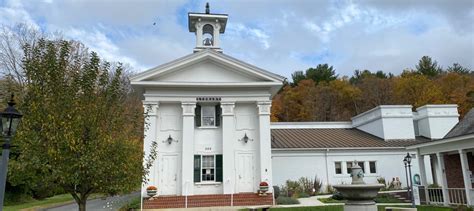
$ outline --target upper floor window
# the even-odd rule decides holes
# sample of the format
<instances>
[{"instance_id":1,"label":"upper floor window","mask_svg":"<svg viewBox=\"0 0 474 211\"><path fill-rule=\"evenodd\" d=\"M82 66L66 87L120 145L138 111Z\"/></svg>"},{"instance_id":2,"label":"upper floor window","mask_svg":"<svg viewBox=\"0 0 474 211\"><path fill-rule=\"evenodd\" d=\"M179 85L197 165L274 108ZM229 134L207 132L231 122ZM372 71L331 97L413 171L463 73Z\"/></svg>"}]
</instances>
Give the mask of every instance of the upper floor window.
<instances>
[{"instance_id":1,"label":"upper floor window","mask_svg":"<svg viewBox=\"0 0 474 211\"><path fill-rule=\"evenodd\" d=\"M216 110L215 106L202 106L201 109L202 109L201 124L203 126L215 126L215 114L216 116L215 110Z\"/></svg>"},{"instance_id":2,"label":"upper floor window","mask_svg":"<svg viewBox=\"0 0 474 211\"><path fill-rule=\"evenodd\" d=\"M199 104L196 106L195 113L195 123L196 127L215 127L220 126L221 110L220 106L218 103L217 105L213 104Z\"/></svg>"}]
</instances>

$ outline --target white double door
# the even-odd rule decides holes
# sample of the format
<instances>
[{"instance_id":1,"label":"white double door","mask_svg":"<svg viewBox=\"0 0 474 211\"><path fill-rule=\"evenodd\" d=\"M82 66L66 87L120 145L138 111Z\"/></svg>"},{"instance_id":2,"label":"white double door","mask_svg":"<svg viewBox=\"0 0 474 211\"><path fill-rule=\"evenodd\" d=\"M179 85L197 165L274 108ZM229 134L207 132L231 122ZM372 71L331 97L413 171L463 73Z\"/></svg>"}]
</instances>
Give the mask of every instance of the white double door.
<instances>
[{"instance_id":1,"label":"white double door","mask_svg":"<svg viewBox=\"0 0 474 211\"><path fill-rule=\"evenodd\" d=\"M174 154L171 155L163 155L161 159L160 180L160 187L158 187L162 190L160 191L161 195L177 195L179 175L179 162L178 155Z\"/></svg>"},{"instance_id":2,"label":"white double door","mask_svg":"<svg viewBox=\"0 0 474 211\"><path fill-rule=\"evenodd\" d=\"M243 153L236 153L235 166L236 164L236 191L241 193L250 192L254 192L255 182L255 177L256 179L255 172L255 163L254 154L250 152L245 152Z\"/></svg>"}]
</instances>

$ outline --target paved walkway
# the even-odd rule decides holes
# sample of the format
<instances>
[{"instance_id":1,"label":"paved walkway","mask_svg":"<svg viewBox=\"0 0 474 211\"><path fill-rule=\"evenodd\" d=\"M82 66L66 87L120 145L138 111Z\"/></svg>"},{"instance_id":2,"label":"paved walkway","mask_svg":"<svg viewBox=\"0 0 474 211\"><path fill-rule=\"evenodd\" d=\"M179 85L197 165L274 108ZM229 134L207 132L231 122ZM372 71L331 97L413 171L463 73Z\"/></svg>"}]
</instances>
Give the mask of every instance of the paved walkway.
<instances>
[{"instance_id":1,"label":"paved walkway","mask_svg":"<svg viewBox=\"0 0 474 211\"><path fill-rule=\"evenodd\" d=\"M109 210L119 210L120 208L121 207L129 202L134 198L140 195L139 191L134 193L120 196L107 197L106 199L99 198L99 199L88 200L86 206L86 210L90 211ZM50 211L65 211L78 210L78 207L76 203L72 203L74 204L63 205L63 206L47 209L45 210Z\"/></svg>"}]
</instances>

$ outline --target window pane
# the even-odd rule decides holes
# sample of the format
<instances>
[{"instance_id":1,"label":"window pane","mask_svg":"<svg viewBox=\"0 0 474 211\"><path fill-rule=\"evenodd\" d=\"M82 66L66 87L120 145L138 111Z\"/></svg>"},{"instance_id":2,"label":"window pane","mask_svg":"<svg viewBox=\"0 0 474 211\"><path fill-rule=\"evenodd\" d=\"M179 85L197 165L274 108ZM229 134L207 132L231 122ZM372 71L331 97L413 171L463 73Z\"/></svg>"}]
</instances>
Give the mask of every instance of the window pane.
<instances>
[{"instance_id":1,"label":"window pane","mask_svg":"<svg viewBox=\"0 0 474 211\"><path fill-rule=\"evenodd\" d=\"M352 162L346 162L347 168L347 173L350 174L352 170L351 171L352 166Z\"/></svg>"},{"instance_id":2,"label":"window pane","mask_svg":"<svg viewBox=\"0 0 474 211\"><path fill-rule=\"evenodd\" d=\"M341 174L342 172L341 166L341 162L335 162L335 168L336 174Z\"/></svg>"},{"instance_id":3,"label":"window pane","mask_svg":"<svg viewBox=\"0 0 474 211\"><path fill-rule=\"evenodd\" d=\"M214 177L215 171L214 169L215 163L214 155L202 156L202 171L201 169L202 175L202 181L214 181Z\"/></svg>"},{"instance_id":4,"label":"window pane","mask_svg":"<svg viewBox=\"0 0 474 211\"><path fill-rule=\"evenodd\" d=\"M374 161L370 161L372 162L369 162L370 169L370 173L377 173L376 170L376 162Z\"/></svg>"},{"instance_id":5,"label":"window pane","mask_svg":"<svg viewBox=\"0 0 474 211\"><path fill-rule=\"evenodd\" d=\"M215 107L213 106L202 106L202 126L214 126L215 124Z\"/></svg>"}]
</instances>

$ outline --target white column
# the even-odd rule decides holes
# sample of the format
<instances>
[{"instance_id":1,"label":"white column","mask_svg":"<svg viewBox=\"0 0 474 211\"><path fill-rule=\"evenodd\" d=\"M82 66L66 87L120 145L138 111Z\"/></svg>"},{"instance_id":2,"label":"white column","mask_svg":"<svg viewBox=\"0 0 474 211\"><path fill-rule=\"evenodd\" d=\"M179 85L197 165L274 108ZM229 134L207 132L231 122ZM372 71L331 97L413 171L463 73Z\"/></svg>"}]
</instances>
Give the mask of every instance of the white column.
<instances>
[{"instance_id":1,"label":"white column","mask_svg":"<svg viewBox=\"0 0 474 211\"><path fill-rule=\"evenodd\" d=\"M469 173L469 168L467 156L465 150L460 149L459 152L462 169L463 178L465 189L467 201L468 206L469 205L473 205L473 203L471 200L471 192L472 186L471 179Z\"/></svg>"},{"instance_id":2,"label":"white column","mask_svg":"<svg viewBox=\"0 0 474 211\"><path fill-rule=\"evenodd\" d=\"M159 103L155 101L144 101L142 102L144 109L145 114L144 129L144 153L146 159L150 153L152 143L157 141L157 115ZM152 165L148 176L147 174L148 184L142 184L142 198L146 193L146 186L151 185L158 186L157 170L157 166ZM143 160L143 165L146 166L146 160ZM155 163L157 162L153 162L153 164Z\"/></svg>"},{"instance_id":3,"label":"white column","mask_svg":"<svg viewBox=\"0 0 474 211\"><path fill-rule=\"evenodd\" d=\"M271 151L271 145L270 122L270 113L271 101L264 101L262 102L257 102L259 118L259 144L260 166L259 164L260 170L260 181L266 181L272 187L272 174ZM270 192L272 189L270 187Z\"/></svg>"},{"instance_id":4,"label":"white column","mask_svg":"<svg viewBox=\"0 0 474 211\"><path fill-rule=\"evenodd\" d=\"M421 180L421 185L424 186L424 191L426 203L428 204L429 200L428 197L428 184L426 174L426 169L425 164L424 155L421 154L419 148L417 150L417 156L419 169Z\"/></svg>"},{"instance_id":5,"label":"white column","mask_svg":"<svg viewBox=\"0 0 474 211\"><path fill-rule=\"evenodd\" d=\"M440 181L442 188L444 205L447 206L449 205L449 199L447 179L445 169L444 158L444 154L439 152L436 153L438 163L437 168L438 166L437 171L439 175Z\"/></svg>"},{"instance_id":6,"label":"white column","mask_svg":"<svg viewBox=\"0 0 474 211\"><path fill-rule=\"evenodd\" d=\"M194 180L194 128L194 118L195 112L194 114L196 103L194 102L182 102L182 112L183 110L182 116L183 120L182 131L182 166L181 164L182 170L181 169L182 176L181 184L182 190L181 195L193 195Z\"/></svg>"},{"instance_id":7,"label":"white column","mask_svg":"<svg viewBox=\"0 0 474 211\"><path fill-rule=\"evenodd\" d=\"M234 114L234 110L235 102L221 102L222 114L222 135L223 157L223 190L224 194L228 194L235 193L235 174L234 151L234 143L238 142L235 137Z\"/></svg>"}]
</instances>

